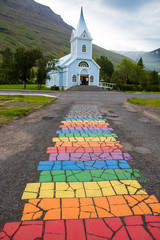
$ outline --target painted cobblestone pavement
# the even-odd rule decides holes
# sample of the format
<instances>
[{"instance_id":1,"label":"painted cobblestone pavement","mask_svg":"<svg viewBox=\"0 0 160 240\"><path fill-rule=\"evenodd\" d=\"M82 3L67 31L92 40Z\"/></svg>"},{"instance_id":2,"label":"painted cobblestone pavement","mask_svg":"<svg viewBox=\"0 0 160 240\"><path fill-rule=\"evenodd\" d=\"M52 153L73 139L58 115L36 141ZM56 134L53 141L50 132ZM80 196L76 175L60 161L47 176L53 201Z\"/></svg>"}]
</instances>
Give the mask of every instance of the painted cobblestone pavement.
<instances>
[{"instance_id":1,"label":"painted cobblestone pavement","mask_svg":"<svg viewBox=\"0 0 160 240\"><path fill-rule=\"evenodd\" d=\"M69 198L64 199L60 198L56 199L39 199L41 200L33 199L28 201L25 205L23 212L22 221L27 220L33 220L41 218L42 220L65 219L80 219L95 218L118 217L138 215L146 214L150 215L151 214L156 215L160 213L158 200L154 196L142 195L130 195L124 196L120 195L122 196L117 196L89 198L78 198L67 199Z\"/></svg>"},{"instance_id":2,"label":"painted cobblestone pavement","mask_svg":"<svg viewBox=\"0 0 160 240\"><path fill-rule=\"evenodd\" d=\"M117 153L111 152L112 153L105 152L101 153L97 152L92 152L94 153L54 153L50 154L49 159L49 161L60 161L64 160L77 161L91 161L108 160L123 160L130 161L132 159L130 155L127 153L115 152ZM97 148L96 150L98 151Z\"/></svg>"},{"instance_id":3,"label":"painted cobblestone pavement","mask_svg":"<svg viewBox=\"0 0 160 240\"><path fill-rule=\"evenodd\" d=\"M40 161L37 169L40 175L39 182L27 184L22 195L22 199L25 203L20 222L6 223L3 229L0 233L0 239L7 240L38 240L42 239L49 240L53 239L60 240L93 240L112 239L116 240L123 239L137 240L142 239L160 239L160 204L154 195L148 195L142 184L145 179L138 169L132 169L129 164L134 159L127 153L123 153L121 145L106 119L101 115L96 106L92 105L74 105L64 119L56 133L60 135L52 139L56 144L52 147L48 147L49 161ZM141 184L137 181L141 180Z\"/></svg>"},{"instance_id":4,"label":"painted cobblestone pavement","mask_svg":"<svg viewBox=\"0 0 160 240\"><path fill-rule=\"evenodd\" d=\"M94 170L85 170L87 171L81 170L66 170L52 171L42 171L40 174L39 182L53 182L51 181L58 182L85 182L96 181L115 180L120 180L124 179L128 180L141 179L145 180L145 179L139 170L135 169L108 169L102 170L103 169L96 170L98 169Z\"/></svg>"},{"instance_id":5,"label":"painted cobblestone pavement","mask_svg":"<svg viewBox=\"0 0 160 240\"><path fill-rule=\"evenodd\" d=\"M103 169L129 169L131 168L127 161L123 160L111 160L113 161L107 160L103 160L105 161L41 161L38 166L38 171L58 170L89 170L94 169L92 170Z\"/></svg>"},{"instance_id":6,"label":"painted cobblestone pavement","mask_svg":"<svg viewBox=\"0 0 160 240\"><path fill-rule=\"evenodd\" d=\"M116 146L117 142L118 141L112 142L101 142L103 141L95 142L82 142L84 141L80 142L59 142L61 141L55 143L55 147L73 147L78 148L76 147L85 148L84 152L86 152L85 150L87 150L86 148L88 148L95 147L93 148L101 147L105 147Z\"/></svg>"},{"instance_id":7,"label":"painted cobblestone pavement","mask_svg":"<svg viewBox=\"0 0 160 240\"><path fill-rule=\"evenodd\" d=\"M79 220L70 220L36 221L28 221L13 223L7 223L4 228L4 232L0 235L6 240L12 239L15 240L24 239L22 240L35 239L40 239L49 240L53 239L60 240L94 240L111 239L116 240L123 239L127 240L134 239L142 239L146 240L159 239L160 217L150 216L140 217L142 216L132 216L134 217L116 218L93 219Z\"/></svg>"},{"instance_id":8,"label":"painted cobblestone pavement","mask_svg":"<svg viewBox=\"0 0 160 240\"><path fill-rule=\"evenodd\" d=\"M111 181L89 182L61 182L29 183L27 184L22 196L22 199L53 198L68 198L89 197L100 197L114 195L125 194L147 194L147 193L138 182L139 181L133 180L113 180L115 181Z\"/></svg>"},{"instance_id":9,"label":"painted cobblestone pavement","mask_svg":"<svg viewBox=\"0 0 160 240\"><path fill-rule=\"evenodd\" d=\"M79 147L51 147L47 148L47 153L83 153L85 152L90 153L88 152L92 153L99 152L97 153L105 152L103 153L110 152L108 153L115 152L122 152L122 146L119 146L119 143L118 146L114 146L98 147L89 147L91 148L87 147L83 148L84 147L79 148Z\"/></svg>"}]
</instances>

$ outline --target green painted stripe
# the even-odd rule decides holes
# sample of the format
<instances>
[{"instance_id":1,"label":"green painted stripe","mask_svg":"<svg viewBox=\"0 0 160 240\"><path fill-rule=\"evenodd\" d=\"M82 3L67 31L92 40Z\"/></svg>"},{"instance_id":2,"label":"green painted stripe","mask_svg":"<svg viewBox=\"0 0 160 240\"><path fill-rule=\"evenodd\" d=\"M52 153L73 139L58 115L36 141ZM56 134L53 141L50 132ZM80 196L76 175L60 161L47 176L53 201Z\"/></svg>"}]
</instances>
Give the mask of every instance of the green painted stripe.
<instances>
[{"instance_id":1,"label":"green painted stripe","mask_svg":"<svg viewBox=\"0 0 160 240\"><path fill-rule=\"evenodd\" d=\"M60 170L42 171L40 174L39 182L86 182L97 181L116 180L136 180L140 179L144 181L145 179L144 177L138 169L108 169L102 170L104 169L100 169L96 170L84 170L86 171L78 170Z\"/></svg>"}]
</instances>

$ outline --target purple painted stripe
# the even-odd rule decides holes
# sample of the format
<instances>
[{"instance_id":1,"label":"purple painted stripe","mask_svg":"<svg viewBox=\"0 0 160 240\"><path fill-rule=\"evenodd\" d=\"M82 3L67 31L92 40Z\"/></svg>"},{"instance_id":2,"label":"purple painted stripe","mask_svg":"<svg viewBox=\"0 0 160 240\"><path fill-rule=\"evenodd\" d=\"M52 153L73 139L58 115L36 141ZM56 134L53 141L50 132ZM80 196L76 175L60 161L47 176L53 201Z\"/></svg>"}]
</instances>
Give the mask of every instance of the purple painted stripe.
<instances>
[{"instance_id":1,"label":"purple painted stripe","mask_svg":"<svg viewBox=\"0 0 160 240\"><path fill-rule=\"evenodd\" d=\"M49 159L49 161L66 161L64 160L71 161L93 161L110 160L124 160L128 161L132 160L132 157L127 153L118 153L112 152L114 153L54 153L50 154Z\"/></svg>"}]
</instances>

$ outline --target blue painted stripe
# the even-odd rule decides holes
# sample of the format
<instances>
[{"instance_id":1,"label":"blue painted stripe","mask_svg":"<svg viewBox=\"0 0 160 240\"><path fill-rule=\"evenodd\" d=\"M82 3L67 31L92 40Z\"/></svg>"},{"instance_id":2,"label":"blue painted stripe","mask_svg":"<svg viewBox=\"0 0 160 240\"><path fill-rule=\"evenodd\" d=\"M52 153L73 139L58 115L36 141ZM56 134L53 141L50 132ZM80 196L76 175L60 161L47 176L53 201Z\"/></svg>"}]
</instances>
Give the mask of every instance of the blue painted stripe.
<instances>
[{"instance_id":1,"label":"blue painted stripe","mask_svg":"<svg viewBox=\"0 0 160 240\"><path fill-rule=\"evenodd\" d=\"M116 134L112 133L88 133L90 134L86 133L62 133L64 134L59 134L59 137L85 137L83 138L88 137L113 137L117 138L118 136Z\"/></svg>"},{"instance_id":2,"label":"blue painted stripe","mask_svg":"<svg viewBox=\"0 0 160 240\"><path fill-rule=\"evenodd\" d=\"M42 161L40 162L37 170L39 171L56 170L82 170L101 169L129 169L131 168L127 161L123 160L106 160L102 161Z\"/></svg>"}]
</instances>

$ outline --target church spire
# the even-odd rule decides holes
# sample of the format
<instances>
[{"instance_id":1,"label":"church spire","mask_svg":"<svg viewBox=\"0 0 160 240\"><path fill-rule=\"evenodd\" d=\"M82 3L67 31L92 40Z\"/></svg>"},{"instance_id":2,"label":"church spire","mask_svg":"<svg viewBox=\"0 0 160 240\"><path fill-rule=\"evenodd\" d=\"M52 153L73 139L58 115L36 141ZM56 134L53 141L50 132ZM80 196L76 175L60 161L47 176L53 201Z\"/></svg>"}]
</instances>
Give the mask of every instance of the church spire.
<instances>
[{"instance_id":1,"label":"church spire","mask_svg":"<svg viewBox=\"0 0 160 240\"><path fill-rule=\"evenodd\" d=\"M92 40L91 36L86 24L83 13L83 7L81 7L81 12L80 17L77 28L75 28L77 29L73 31L72 35L72 39L77 38L87 38L91 40Z\"/></svg>"}]
</instances>

